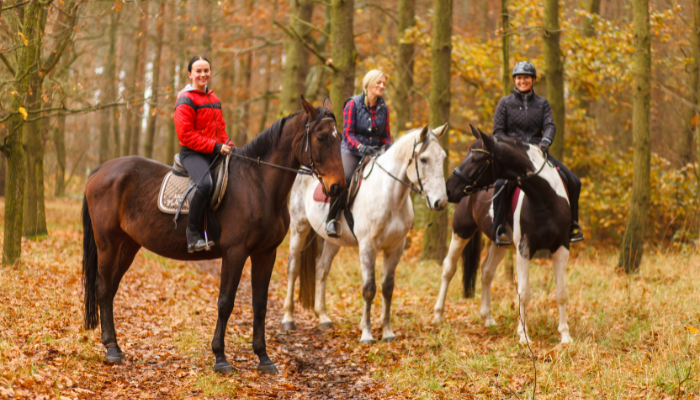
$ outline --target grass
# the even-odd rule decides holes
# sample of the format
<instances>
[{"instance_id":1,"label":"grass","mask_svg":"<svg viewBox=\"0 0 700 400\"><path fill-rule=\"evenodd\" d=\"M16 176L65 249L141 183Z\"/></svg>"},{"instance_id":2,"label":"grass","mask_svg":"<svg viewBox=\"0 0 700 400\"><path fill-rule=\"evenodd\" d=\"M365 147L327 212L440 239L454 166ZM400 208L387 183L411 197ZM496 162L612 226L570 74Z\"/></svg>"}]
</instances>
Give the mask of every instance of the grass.
<instances>
[{"instance_id":1,"label":"grass","mask_svg":"<svg viewBox=\"0 0 700 400\"><path fill-rule=\"evenodd\" d=\"M129 357L127 365L109 368L101 364L103 352L98 330L86 332L81 328L80 247L79 201L48 202L49 236L23 244L23 261L17 266L0 268L0 398L14 395L83 398L93 395L222 398L270 396L266 385L297 387L299 380L285 360L277 363L283 374L275 378L261 377L252 372L257 361L249 346L251 336L250 295L242 290L228 328L227 353L236 374L226 378L210 373L212 358L209 348L215 322L218 281L192 264L173 261L142 251L121 284L115 307L120 344ZM700 256L697 251L671 252L649 246L639 274L629 276L615 272L616 254L611 251L598 251L590 245L574 245L566 280L569 294L568 321L574 342L566 346L559 345L558 315L551 264L548 260L533 260L530 277L533 294L528 313L532 347L537 360L537 399L700 399L700 305ZM517 299L514 287L501 267L492 287L493 315L499 325L484 329L479 314L480 286L475 299L462 299L459 272L454 278L448 294L444 324L437 326L431 323L442 267L436 262L418 262L413 247L397 268L392 320L397 342L359 346L359 323L362 311L361 280L356 249L342 249L331 270L327 295L329 314L336 324L334 336L325 336L330 351L348 350L342 365L357 365L366 370L367 377L385 385L384 397L407 398L533 398L534 374L529 350L517 343ZM287 243L281 245L270 289L271 308L268 314L268 347L273 359L286 360L287 348L275 339L286 288ZM381 296L378 292L372 307L373 334L380 339ZM309 312L297 311L298 324L312 325L315 319Z\"/></svg>"}]
</instances>

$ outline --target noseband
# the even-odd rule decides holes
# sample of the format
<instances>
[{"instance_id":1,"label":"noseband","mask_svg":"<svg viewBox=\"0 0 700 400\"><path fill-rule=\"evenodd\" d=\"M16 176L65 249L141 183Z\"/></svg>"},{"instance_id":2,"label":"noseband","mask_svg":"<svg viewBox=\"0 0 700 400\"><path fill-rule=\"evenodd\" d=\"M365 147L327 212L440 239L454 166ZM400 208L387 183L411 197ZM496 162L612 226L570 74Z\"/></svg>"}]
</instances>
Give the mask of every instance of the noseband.
<instances>
[{"instance_id":1,"label":"noseband","mask_svg":"<svg viewBox=\"0 0 700 400\"><path fill-rule=\"evenodd\" d=\"M322 179L322 175L316 168L314 163L310 146L310 133L313 127L324 121L330 121L337 122L333 114L329 117L325 117L327 111L323 109L313 124L309 119L306 124L306 128L299 152L299 159L304 151L308 151L309 159L309 167L302 166L298 173L312 176L322 182L325 189L325 183Z\"/></svg>"}]
</instances>

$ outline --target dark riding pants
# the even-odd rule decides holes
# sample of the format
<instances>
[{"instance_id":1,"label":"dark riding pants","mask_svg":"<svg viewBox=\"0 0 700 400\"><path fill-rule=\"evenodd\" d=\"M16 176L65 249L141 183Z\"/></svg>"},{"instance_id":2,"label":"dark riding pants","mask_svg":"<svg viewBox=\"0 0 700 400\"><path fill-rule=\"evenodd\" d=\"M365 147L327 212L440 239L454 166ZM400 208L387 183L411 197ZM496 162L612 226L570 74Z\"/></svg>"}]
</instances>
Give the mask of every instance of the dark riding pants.
<instances>
[{"instance_id":1,"label":"dark riding pants","mask_svg":"<svg viewBox=\"0 0 700 400\"><path fill-rule=\"evenodd\" d=\"M201 235L203 232L202 226L213 189L213 182L209 168L215 157L214 155L206 154L197 152L186 147L182 147L180 154L180 162L185 168L196 185L195 193L192 195L188 221L188 229L193 232L197 232Z\"/></svg>"},{"instance_id":2,"label":"dark riding pants","mask_svg":"<svg viewBox=\"0 0 700 400\"><path fill-rule=\"evenodd\" d=\"M362 158L361 156L356 156L352 154L345 153L341 153L342 162L343 164L346 182L346 190L340 197L331 200L331 204L327 218L327 222L337 218L338 215L345 207L347 199L347 190L349 189L352 176Z\"/></svg>"},{"instance_id":3,"label":"dark riding pants","mask_svg":"<svg viewBox=\"0 0 700 400\"><path fill-rule=\"evenodd\" d=\"M555 167L559 167L561 174L565 177L571 210L571 216L572 222L578 222L578 204L581 188L581 182L577 176L551 155L548 155L548 159ZM512 182L507 184L502 193L493 200L494 212L494 220L492 228L495 235L498 226L506 223L506 217L508 213L510 204L510 200L516 187L516 183ZM494 193L497 193L505 183L505 179L500 179L495 182Z\"/></svg>"}]
</instances>

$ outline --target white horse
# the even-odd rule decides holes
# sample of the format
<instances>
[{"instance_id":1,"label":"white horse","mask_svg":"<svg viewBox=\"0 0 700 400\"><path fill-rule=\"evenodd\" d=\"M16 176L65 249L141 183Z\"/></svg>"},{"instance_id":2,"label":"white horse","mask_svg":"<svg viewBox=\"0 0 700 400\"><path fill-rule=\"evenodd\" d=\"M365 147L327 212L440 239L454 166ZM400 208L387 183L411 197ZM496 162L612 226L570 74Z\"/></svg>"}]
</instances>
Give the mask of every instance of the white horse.
<instances>
[{"instance_id":1,"label":"white horse","mask_svg":"<svg viewBox=\"0 0 700 400\"><path fill-rule=\"evenodd\" d=\"M370 162L364 171L365 178L351 208L354 221L354 237L345 219L341 219L341 238L329 238L325 231L325 221L329 211L329 204L315 200L313 195L318 183L316 179L300 175L293 185L290 201L291 231L288 273L288 289L284 307L283 330L295 330L293 315L294 303L293 299L295 282L301 271L300 297L304 306L309 309L312 303L319 320L319 329L326 329L333 325L326 312L325 299L326 281L333 259L342 246L354 247L359 246L360 260L363 282L362 291L365 305L360 327L362 331L361 343L374 342L371 332L370 310L376 292L375 273L375 258L380 251L384 253L382 293L383 297L382 321L383 325L382 340L392 341L395 337L390 324L390 312L396 267L405 248L405 239L414 219L410 195L411 188L422 187L422 192L431 210L443 210L447 204L443 166L446 156L437 139L448 130L447 123L431 132L427 126L406 132L387 151ZM316 267L316 238L311 233L312 229L326 241Z\"/></svg>"},{"instance_id":2,"label":"white horse","mask_svg":"<svg viewBox=\"0 0 700 400\"><path fill-rule=\"evenodd\" d=\"M490 199L494 196L493 189L481 191L497 179L503 178L517 183L521 189L513 215L513 247L517 252L516 263L520 316L517 330L522 345L528 342L526 311L531 294L529 278L530 261L537 250L544 249L551 251L553 258L556 295L559 311L559 329L562 344L572 342L567 321L566 303L568 299L565 276L569 253L570 208L566 189L556 169L546 161L538 146L524 144L512 139L495 138L472 127L473 134L478 139L471 146L469 154L446 182L449 201L456 204L453 217L453 234L448 253L443 263L442 283L434 311L434 323L442 323L448 286L456 271L456 265L461 253L464 261L463 279L465 294L470 298L474 292L474 285L480 261L481 231L491 239L492 244L482 268L482 301L480 313L487 327L496 325L491 310L491 285L498 265L506 254L506 248L494 245L495 238L492 232L493 206Z\"/></svg>"}]
</instances>

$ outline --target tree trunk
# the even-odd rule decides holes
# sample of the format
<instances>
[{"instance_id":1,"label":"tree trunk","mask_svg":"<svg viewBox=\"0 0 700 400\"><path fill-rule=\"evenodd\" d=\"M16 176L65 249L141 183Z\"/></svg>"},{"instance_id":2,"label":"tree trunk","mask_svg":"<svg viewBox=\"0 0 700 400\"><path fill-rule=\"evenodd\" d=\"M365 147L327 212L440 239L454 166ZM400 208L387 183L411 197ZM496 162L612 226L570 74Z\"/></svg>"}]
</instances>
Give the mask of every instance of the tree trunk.
<instances>
[{"instance_id":1,"label":"tree trunk","mask_svg":"<svg viewBox=\"0 0 700 400\"><path fill-rule=\"evenodd\" d=\"M396 110L396 134L407 129L412 128L412 99L415 43L405 43L405 31L414 27L415 23L415 0L399 0L398 5L398 37L396 69L397 80L394 106Z\"/></svg>"},{"instance_id":2,"label":"tree trunk","mask_svg":"<svg viewBox=\"0 0 700 400\"><path fill-rule=\"evenodd\" d=\"M700 1L693 0L694 27L690 39L692 50L693 62L688 65L689 73L689 94L688 98L692 104L696 105L700 104L700 88L698 87L700 78L700 39L698 29L700 29ZM698 121L699 115L695 108L687 107L685 113L683 131L679 138L677 150L681 167L693 162L693 142L698 126Z\"/></svg>"},{"instance_id":3,"label":"tree trunk","mask_svg":"<svg viewBox=\"0 0 700 400\"><path fill-rule=\"evenodd\" d=\"M559 8L558 0L544 0L544 42L545 64L545 71L547 86L547 98L551 106L553 115L554 123L556 127L556 139L551 147L550 152L557 159L563 161L565 144L565 110L563 64L560 43Z\"/></svg>"},{"instance_id":4,"label":"tree trunk","mask_svg":"<svg viewBox=\"0 0 700 400\"><path fill-rule=\"evenodd\" d=\"M133 62L133 77L131 94L132 98L132 106L129 118L130 122L129 135L130 150L126 153L132 155L138 155L142 120L142 109L144 101L145 79L145 70L147 54L147 42L146 37L148 34L148 16L142 16L138 35L133 48L137 50Z\"/></svg>"},{"instance_id":5,"label":"tree trunk","mask_svg":"<svg viewBox=\"0 0 700 400\"><path fill-rule=\"evenodd\" d=\"M501 0L501 10L502 32L502 73L503 95L506 96L510 94L511 90L511 83L512 79L510 67L509 50L509 40L510 34L509 25L508 0Z\"/></svg>"},{"instance_id":6,"label":"tree trunk","mask_svg":"<svg viewBox=\"0 0 700 400\"><path fill-rule=\"evenodd\" d=\"M6 179L6 158L4 154L5 153L0 152L0 197L5 197Z\"/></svg>"},{"instance_id":7,"label":"tree trunk","mask_svg":"<svg viewBox=\"0 0 700 400\"><path fill-rule=\"evenodd\" d=\"M452 18L453 0L434 0L432 55L432 61L430 83L430 125L433 129L449 121L451 96L450 82ZM422 247L421 259L428 259L440 261L445 257L448 225L448 213L443 210L432 225L426 227L424 233ZM448 155L443 165L444 176L448 177L449 165L449 139L447 133L440 138L441 146Z\"/></svg>"},{"instance_id":8,"label":"tree trunk","mask_svg":"<svg viewBox=\"0 0 700 400\"><path fill-rule=\"evenodd\" d=\"M600 11L600 6L601 0L591 0L589 10L590 18L584 18L583 21L582 26L585 36L590 37L595 37L595 29L593 21L594 16L598 15Z\"/></svg>"},{"instance_id":9,"label":"tree trunk","mask_svg":"<svg viewBox=\"0 0 700 400\"><path fill-rule=\"evenodd\" d=\"M309 57L307 49L298 41L293 38L288 38L285 44L285 62L283 72L283 87L280 96L280 113L285 115L300 109L300 96L305 92L305 81L309 68ZM290 5L289 22L289 26L293 29L308 43L312 43L311 28L305 24L310 24L314 6L313 0L292 0Z\"/></svg>"},{"instance_id":10,"label":"tree trunk","mask_svg":"<svg viewBox=\"0 0 700 400\"><path fill-rule=\"evenodd\" d=\"M184 18L187 14L187 5L186 1L176 2L178 18L176 27L174 49L171 45L172 52L175 59L173 64L171 81L173 86L172 96L173 100L171 105L169 105L168 132L168 142L166 160L166 164L173 162L174 155L180 151L179 142L174 121L174 106L178 92L184 84L186 76L187 50L187 45L185 41L185 20Z\"/></svg>"},{"instance_id":11,"label":"tree trunk","mask_svg":"<svg viewBox=\"0 0 700 400\"><path fill-rule=\"evenodd\" d=\"M66 116L63 114L59 114L54 134L54 143L56 150L57 165L56 176L55 197L63 197L65 194L65 178L66 160L65 137L65 124Z\"/></svg>"},{"instance_id":12,"label":"tree trunk","mask_svg":"<svg viewBox=\"0 0 700 400\"><path fill-rule=\"evenodd\" d=\"M262 132L266 126L266 121L270 106L271 94L271 79L272 73L271 69L272 65L273 50L273 46L269 44L273 39L272 30L270 30L267 40L268 40L268 45L266 50L265 71L265 97L263 101L263 108L258 132ZM274 0L272 6L270 18L271 22L275 20L278 1Z\"/></svg>"},{"instance_id":13,"label":"tree trunk","mask_svg":"<svg viewBox=\"0 0 700 400\"><path fill-rule=\"evenodd\" d=\"M163 17L165 10L165 0L161 0L159 3L156 36L156 51L153 63L151 89L151 98L149 102L149 113L147 121L146 138L144 155L148 158L153 158L153 152L158 112L157 113L158 101L158 92L160 89L160 75L164 28Z\"/></svg>"},{"instance_id":14,"label":"tree trunk","mask_svg":"<svg viewBox=\"0 0 700 400\"><path fill-rule=\"evenodd\" d=\"M695 39L692 41L693 45L694 62L693 69L695 73L695 86L691 89L695 91L696 96L694 100L696 105L700 105L700 25L700 0L693 0L693 5L694 25L692 37ZM695 130L696 161L700 167L700 124L696 119ZM697 188L697 198L700 198L700 182L698 182ZM698 210L698 230L700 233L700 210ZM697 242L700 244L700 237Z\"/></svg>"},{"instance_id":15,"label":"tree trunk","mask_svg":"<svg viewBox=\"0 0 700 400\"><path fill-rule=\"evenodd\" d=\"M116 49L117 45L117 31L121 13L113 11L111 17L110 35L109 42L110 40L109 54L107 64L109 69L107 78L110 82L109 86L111 90L111 102L117 102L119 98L118 82L119 78ZM110 110L112 124L113 142L113 152L112 157L117 158L121 156L121 147L119 118L120 114L119 108L113 106Z\"/></svg>"},{"instance_id":16,"label":"tree trunk","mask_svg":"<svg viewBox=\"0 0 700 400\"><path fill-rule=\"evenodd\" d=\"M332 76L330 98L335 110L336 115L342 114L342 107L345 101L354 94L355 63L356 53L354 45L354 32L353 27L354 5L354 0L331 0L331 30L330 34L331 52L331 57L335 70Z\"/></svg>"},{"instance_id":17,"label":"tree trunk","mask_svg":"<svg viewBox=\"0 0 700 400\"><path fill-rule=\"evenodd\" d=\"M651 66L651 55L649 13L649 5L648 0L632 0L635 44L633 93L633 153L634 173L631 197L629 218L621 246L618 268L622 268L628 273L636 272L639 268L643 253L645 226L649 206L650 192L650 130Z\"/></svg>"}]
</instances>

